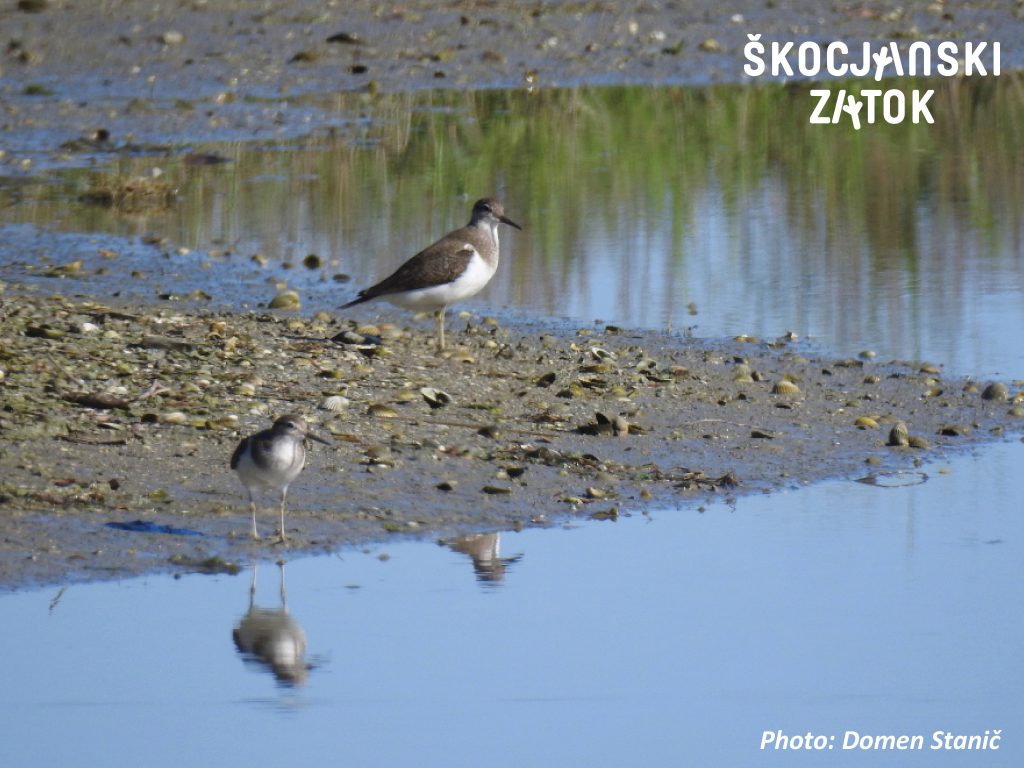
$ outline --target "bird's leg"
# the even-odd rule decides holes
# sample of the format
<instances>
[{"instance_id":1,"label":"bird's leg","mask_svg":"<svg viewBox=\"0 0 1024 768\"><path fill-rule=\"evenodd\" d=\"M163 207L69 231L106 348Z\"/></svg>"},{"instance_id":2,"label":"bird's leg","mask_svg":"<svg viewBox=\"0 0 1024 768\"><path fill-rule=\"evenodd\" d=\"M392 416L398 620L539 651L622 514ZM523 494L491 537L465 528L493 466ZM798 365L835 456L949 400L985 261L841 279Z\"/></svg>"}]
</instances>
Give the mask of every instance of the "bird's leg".
<instances>
[{"instance_id":1,"label":"bird's leg","mask_svg":"<svg viewBox=\"0 0 1024 768\"><path fill-rule=\"evenodd\" d=\"M247 489L249 497L251 516L252 514L252 538L258 540L260 537L257 530L256 518L257 507L251 488Z\"/></svg>"},{"instance_id":2,"label":"bird's leg","mask_svg":"<svg viewBox=\"0 0 1024 768\"><path fill-rule=\"evenodd\" d=\"M285 505L287 490L287 486L283 487L281 492L280 513L280 541L284 543L287 539L285 531L285 524L284 520L285 516Z\"/></svg>"},{"instance_id":3,"label":"bird's leg","mask_svg":"<svg viewBox=\"0 0 1024 768\"><path fill-rule=\"evenodd\" d=\"M445 314L446 308L443 307L436 311L437 330L438 338L438 346L439 350L445 350Z\"/></svg>"}]
</instances>

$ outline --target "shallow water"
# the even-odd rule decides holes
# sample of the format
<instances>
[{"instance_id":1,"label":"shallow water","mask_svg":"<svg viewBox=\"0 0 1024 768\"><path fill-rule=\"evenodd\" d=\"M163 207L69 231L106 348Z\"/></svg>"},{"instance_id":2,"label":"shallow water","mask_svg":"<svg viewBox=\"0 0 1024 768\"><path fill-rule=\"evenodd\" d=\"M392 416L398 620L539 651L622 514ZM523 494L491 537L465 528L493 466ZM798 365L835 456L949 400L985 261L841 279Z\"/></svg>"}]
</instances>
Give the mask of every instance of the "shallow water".
<instances>
[{"instance_id":1,"label":"shallow water","mask_svg":"<svg viewBox=\"0 0 1024 768\"><path fill-rule=\"evenodd\" d=\"M982 82L905 83L905 87L935 87L935 125L874 126L860 131L805 122L812 101L804 86L579 89L566 91L442 93L383 98L370 103L358 96L332 98L330 108L361 121L359 135L318 133L296 144L191 147L231 161L215 165L196 164L181 155L122 158L114 166L126 178L161 169L179 195L173 208L120 212L79 202L79 195L112 178L103 169L54 174L48 180L0 189L0 221L24 225L0 230L10 252L0 260L0 277L24 277L41 262L64 263L71 244L46 238L34 249L26 224L57 231L107 233L130 239L95 239L77 254L103 290L184 296L199 288L214 304L265 305L282 281L301 291L305 310L334 309L444 232L465 223L474 198L497 192L525 232L503 231L504 261L491 285L462 308L518 317L564 317L575 325L601 321L716 337L748 334L768 338L792 331L839 355L872 349L882 356L940 361L958 372L986 376L1024 376L1024 339L1012 330L1024 325L1024 101L1018 76ZM357 310L357 318L407 318L383 303ZM162 249L138 244L144 232L170 239ZM310 253L320 258L320 268L301 266ZM110 260L96 256L101 247L119 254ZM261 269L250 258L257 253L269 260Z\"/></svg>"},{"instance_id":2,"label":"shallow water","mask_svg":"<svg viewBox=\"0 0 1024 768\"><path fill-rule=\"evenodd\" d=\"M922 468L924 476L836 483L694 511L666 511L571 530L501 533L502 561L426 544L403 544L287 564L287 609L308 640L305 684L281 683L296 671L243 661L231 638L248 607L250 576L158 578L0 596L2 662L3 764L181 765L182 759L230 765L332 758L357 765L645 765L687 761L700 765L1020 765L1023 675L1014 660L1024 639L1021 494L1015 482L1024 447L1015 440ZM804 125L806 93L796 88L608 89L525 95L501 93L429 95L396 99L373 112L361 141L320 136L289 147L212 147L234 162L208 167L151 157L123 159L119 169L135 175L159 164L181 189L173 209L123 215L75 202L94 177L79 171L3 192L1 242L38 245L4 251L0 278L25 277L29 266L85 258L84 279L37 280L45 289L211 293L213 305L257 306L281 279L301 290L305 311L334 307L442 232L464 222L473 197L497 190L526 232L505 234L505 261L491 286L465 308L517 318L566 318L574 325L602 321L714 336L747 333L769 338L791 329L843 357L871 347L883 357L928 359L983 378L1024 379L1024 104L1010 77L993 84L946 83L936 126L844 131ZM844 732L925 735L926 749L910 755L840 750ZM1001 728L1002 748L976 756L927 750L932 731L973 734ZM836 735L836 750L827 754L761 753L763 731ZM256 604L278 608L278 569L261 565ZM171 238L162 250L137 241L147 231ZM397 316L387 305L367 308L361 318ZM309 252L324 260L317 270L300 266ZM91 262L99 248L113 248L116 258ZM151 277L125 281L132 268Z\"/></svg>"},{"instance_id":3,"label":"shallow water","mask_svg":"<svg viewBox=\"0 0 1024 768\"><path fill-rule=\"evenodd\" d=\"M287 610L307 638L305 682L284 684L266 664L243 660L231 637L249 607L250 575L165 577L33 591L0 597L6 630L0 638L4 764L180 765L185 761L229 766L331 759L353 765L667 765L686 755L688 765L746 766L767 760L780 765L1019 765L1024 753L1015 727L1024 720L1024 673L1012 660L1024 639L1020 614L1023 520L1008 488L1024 447L1015 441L927 469L927 482L893 489L846 482L708 507L704 513L667 511L567 530L502 533L500 563L447 548L413 542L290 562L284 568ZM925 750L907 754L841 751L844 732L930 736L939 729L971 734L1000 728L1002 747L976 756ZM835 753L810 756L759 751L763 730L836 735ZM280 611L278 567L259 565L255 605Z\"/></svg>"}]
</instances>

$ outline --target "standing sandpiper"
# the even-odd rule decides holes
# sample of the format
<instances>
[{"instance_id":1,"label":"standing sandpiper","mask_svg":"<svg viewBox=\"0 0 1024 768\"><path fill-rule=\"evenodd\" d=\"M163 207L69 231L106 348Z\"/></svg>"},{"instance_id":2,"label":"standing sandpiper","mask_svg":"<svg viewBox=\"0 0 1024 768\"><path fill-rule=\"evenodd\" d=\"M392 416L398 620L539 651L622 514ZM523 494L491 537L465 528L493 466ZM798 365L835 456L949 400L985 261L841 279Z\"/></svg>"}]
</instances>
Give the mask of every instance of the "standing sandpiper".
<instances>
[{"instance_id":1,"label":"standing sandpiper","mask_svg":"<svg viewBox=\"0 0 1024 768\"><path fill-rule=\"evenodd\" d=\"M520 226L504 216L503 204L493 198L486 198L475 202L468 225L453 231L408 260L386 279L360 292L357 298L341 307L346 308L380 297L405 308L436 311L438 347L444 349L445 309L451 304L474 295L486 285L495 273L499 260L498 224L503 223L521 230Z\"/></svg>"},{"instance_id":2,"label":"standing sandpiper","mask_svg":"<svg viewBox=\"0 0 1024 768\"><path fill-rule=\"evenodd\" d=\"M304 443L306 437L328 445L326 440L308 431L308 425L302 417L291 414L279 417L271 428L245 438L237 446L231 458L230 467L237 472L248 494L252 516L252 535L254 539L260 538L256 526L256 504L253 491L258 487L275 488L280 490L280 541L286 541L284 520L286 495L289 486L298 476L304 467L306 454Z\"/></svg>"}]
</instances>

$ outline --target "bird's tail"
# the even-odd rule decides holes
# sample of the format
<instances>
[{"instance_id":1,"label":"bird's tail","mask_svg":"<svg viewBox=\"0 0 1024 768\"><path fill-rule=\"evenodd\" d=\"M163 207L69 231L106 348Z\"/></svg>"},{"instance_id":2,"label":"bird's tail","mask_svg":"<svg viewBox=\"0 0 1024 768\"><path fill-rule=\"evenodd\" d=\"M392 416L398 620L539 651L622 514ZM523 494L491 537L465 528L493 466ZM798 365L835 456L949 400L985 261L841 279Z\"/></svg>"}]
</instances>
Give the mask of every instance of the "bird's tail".
<instances>
[{"instance_id":1,"label":"bird's tail","mask_svg":"<svg viewBox=\"0 0 1024 768\"><path fill-rule=\"evenodd\" d=\"M369 300L373 297L366 295L368 291L362 290L364 291L360 291L356 298L349 302L340 306L341 309L349 308L356 305L363 303Z\"/></svg>"}]
</instances>

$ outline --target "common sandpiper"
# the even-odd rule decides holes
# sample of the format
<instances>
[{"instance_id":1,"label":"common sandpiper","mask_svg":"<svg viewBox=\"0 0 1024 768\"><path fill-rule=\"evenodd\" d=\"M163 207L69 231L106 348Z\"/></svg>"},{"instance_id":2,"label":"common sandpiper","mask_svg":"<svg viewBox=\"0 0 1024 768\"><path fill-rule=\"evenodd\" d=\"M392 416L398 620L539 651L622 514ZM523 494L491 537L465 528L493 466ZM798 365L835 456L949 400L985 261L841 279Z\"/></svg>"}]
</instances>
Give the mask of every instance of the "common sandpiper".
<instances>
[{"instance_id":1,"label":"common sandpiper","mask_svg":"<svg viewBox=\"0 0 1024 768\"><path fill-rule=\"evenodd\" d=\"M306 437L328 445L328 441L310 432L306 421L298 415L289 414L278 417L271 428L245 438L237 446L231 458L230 467L236 471L248 494L252 516L252 538L259 539L256 521L256 505L254 490L261 487L280 490L280 541L286 541L284 518L287 490L304 468L306 456L304 442Z\"/></svg>"},{"instance_id":2,"label":"common sandpiper","mask_svg":"<svg viewBox=\"0 0 1024 768\"><path fill-rule=\"evenodd\" d=\"M346 308L377 298L383 298L399 306L411 309L435 311L438 348L445 349L445 311L448 306L476 294L488 283L495 273L499 262L498 226L503 223L521 230L520 226L505 216L502 204L494 198L483 198L474 204L470 221L466 226L451 232L409 259L388 277L369 288L362 290L355 299L342 306Z\"/></svg>"}]
</instances>

